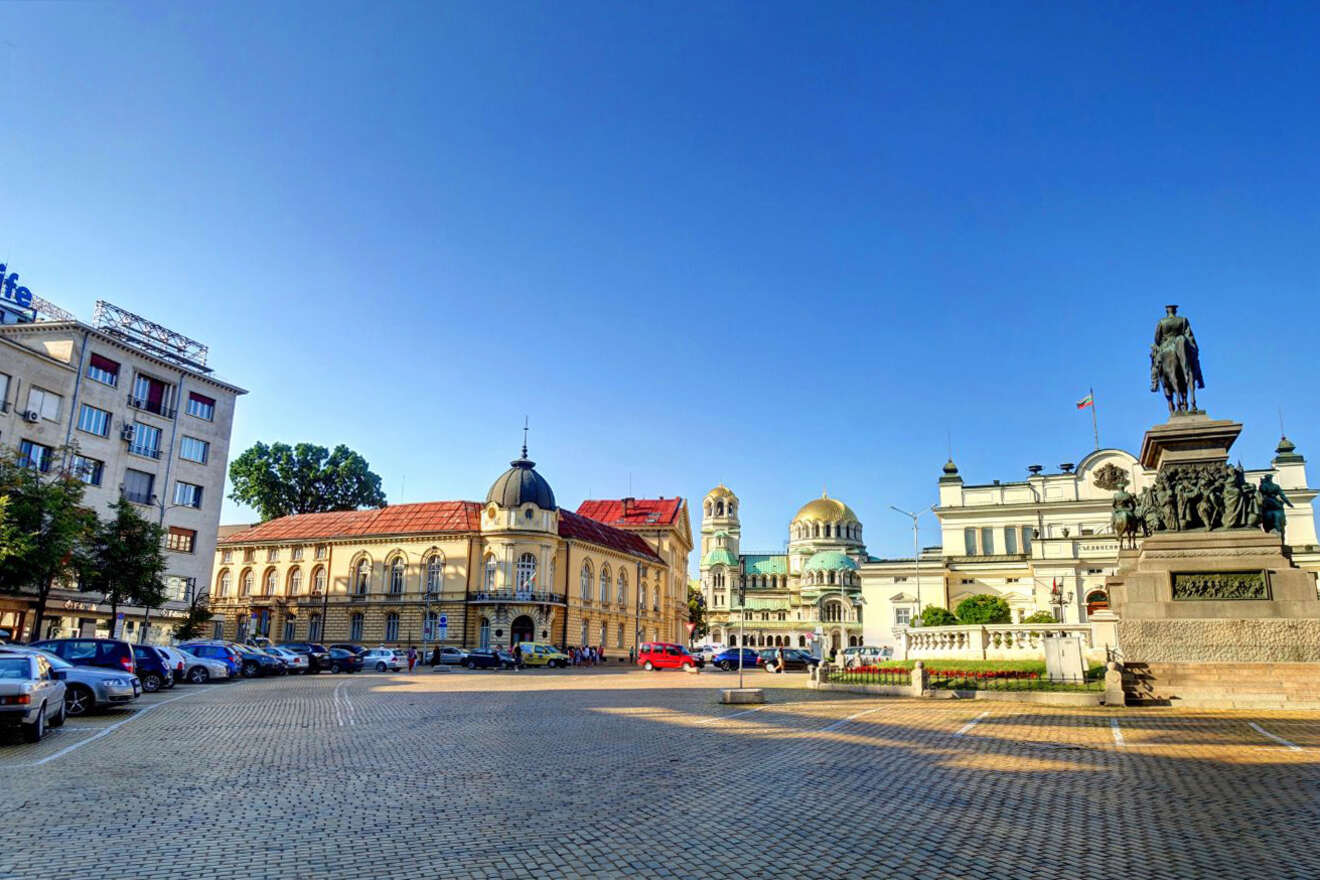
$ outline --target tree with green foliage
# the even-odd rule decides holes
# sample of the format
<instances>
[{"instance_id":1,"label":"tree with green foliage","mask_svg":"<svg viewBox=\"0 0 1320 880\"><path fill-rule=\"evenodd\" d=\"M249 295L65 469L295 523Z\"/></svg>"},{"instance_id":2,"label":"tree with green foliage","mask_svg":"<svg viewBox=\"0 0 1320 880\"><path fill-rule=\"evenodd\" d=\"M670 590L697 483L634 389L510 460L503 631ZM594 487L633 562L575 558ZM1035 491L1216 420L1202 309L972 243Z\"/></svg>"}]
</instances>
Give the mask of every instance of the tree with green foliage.
<instances>
[{"instance_id":1,"label":"tree with green foliage","mask_svg":"<svg viewBox=\"0 0 1320 880\"><path fill-rule=\"evenodd\" d=\"M263 521L294 514L352 510L364 507L383 507L387 504L379 476L372 472L363 456L340 444L331 451L322 446L304 443L293 446L279 442L269 445L258 442L231 462L229 473L233 486L229 498L257 510Z\"/></svg>"},{"instance_id":2,"label":"tree with green foliage","mask_svg":"<svg viewBox=\"0 0 1320 880\"><path fill-rule=\"evenodd\" d=\"M1042 624L1057 623L1056 619L1053 613L1048 611L1041 610L1034 612L1028 616L1022 619L1022 623L1029 624Z\"/></svg>"},{"instance_id":3,"label":"tree with green foliage","mask_svg":"<svg viewBox=\"0 0 1320 880\"><path fill-rule=\"evenodd\" d=\"M0 455L0 497L4 498L4 528L0 530L0 593L36 593L31 631L32 638L40 638L50 592L59 583L75 584L88 569L84 545L97 523L96 515L82 504L85 486L69 469L61 468L47 475L9 453ZM67 461L65 450L60 449L51 456L57 461Z\"/></svg>"},{"instance_id":4,"label":"tree with green foliage","mask_svg":"<svg viewBox=\"0 0 1320 880\"><path fill-rule=\"evenodd\" d=\"M688 622L696 624L689 638L689 642L702 638L710 631L706 618L706 609L704 597L699 587L689 582L688 591Z\"/></svg>"},{"instance_id":5,"label":"tree with green foliage","mask_svg":"<svg viewBox=\"0 0 1320 880\"><path fill-rule=\"evenodd\" d=\"M166 596L165 572L166 562L162 549L165 533L163 527L142 517L133 503L121 496L111 507L112 517L99 523L91 530L86 549L89 566L83 578L83 589L102 593L106 604L110 605L111 622L115 620L120 604L130 604L154 609L164 603Z\"/></svg>"},{"instance_id":6,"label":"tree with green foliage","mask_svg":"<svg viewBox=\"0 0 1320 880\"><path fill-rule=\"evenodd\" d=\"M924 627L955 625L958 621L957 617L946 608L931 605L924 608L920 616L920 625Z\"/></svg>"},{"instance_id":7,"label":"tree with green foliage","mask_svg":"<svg viewBox=\"0 0 1320 880\"><path fill-rule=\"evenodd\" d=\"M957 621L962 624L997 624L1010 623L1012 619L1011 609L1003 598L987 594L978 594L969 597L960 602L956 609Z\"/></svg>"},{"instance_id":8,"label":"tree with green foliage","mask_svg":"<svg viewBox=\"0 0 1320 880\"><path fill-rule=\"evenodd\" d=\"M209 591L195 590L189 600L189 605L186 617L174 628L174 636L177 641L182 642L199 638L204 635L202 627L214 617L209 608Z\"/></svg>"}]
</instances>

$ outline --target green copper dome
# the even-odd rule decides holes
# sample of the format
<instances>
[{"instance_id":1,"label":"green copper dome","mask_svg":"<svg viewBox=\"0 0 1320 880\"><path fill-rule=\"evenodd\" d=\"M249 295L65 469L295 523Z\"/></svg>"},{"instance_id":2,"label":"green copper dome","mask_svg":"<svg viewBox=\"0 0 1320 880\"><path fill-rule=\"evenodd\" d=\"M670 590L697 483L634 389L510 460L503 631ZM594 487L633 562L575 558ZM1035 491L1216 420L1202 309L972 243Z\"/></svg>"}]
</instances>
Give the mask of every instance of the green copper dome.
<instances>
[{"instance_id":1,"label":"green copper dome","mask_svg":"<svg viewBox=\"0 0 1320 880\"><path fill-rule=\"evenodd\" d=\"M858 571L858 564L845 554L837 551L822 551L814 554L808 559L804 567L804 571Z\"/></svg>"},{"instance_id":2,"label":"green copper dome","mask_svg":"<svg viewBox=\"0 0 1320 880\"><path fill-rule=\"evenodd\" d=\"M727 548L715 548L706 553L701 562L702 567L721 565L731 567L737 567L737 559Z\"/></svg>"}]
</instances>

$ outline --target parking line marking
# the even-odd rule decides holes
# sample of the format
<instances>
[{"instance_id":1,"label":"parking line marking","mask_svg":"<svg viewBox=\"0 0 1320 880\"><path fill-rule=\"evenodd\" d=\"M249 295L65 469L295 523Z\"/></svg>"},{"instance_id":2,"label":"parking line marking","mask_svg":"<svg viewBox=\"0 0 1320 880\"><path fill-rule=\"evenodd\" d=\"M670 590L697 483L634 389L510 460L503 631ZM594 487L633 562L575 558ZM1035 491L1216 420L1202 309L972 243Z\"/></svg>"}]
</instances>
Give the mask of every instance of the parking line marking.
<instances>
[{"instance_id":1,"label":"parking line marking","mask_svg":"<svg viewBox=\"0 0 1320 880\"><path fill-rule=\"evenodd\" d=\"M871 709L865 710L846 717L825 727L820 729L820 733L834 730L862 716L878 711L884 707L876 707Z\"/></svg>"},{"instance_id":2,"label":"parking line marking","mask_svg":"<svg viewBox=\"0 0 1320 880\"><path fill-rule=\"evenodd\" d=\"M1117 719L1111 719L1111 729L1114 742L1116 747L1122 748L1126 745L1124 736L1122 732Z\"/></svg>"},{"instance_id":3,"label":"parking line marking","mask_svg":"<svg viewBox=\"0 0 1320 880\"><path fill-rule=\"evenodd\" d=\"M708 724L750 714L756 712L769 708L770 704L764 704L751 709L737 712L728 715L716 716L702 720L699 724Z\"/></svg>"},{"instance_id":4,"label":"parking line marking","mask_svg":"<svg viewBox=\"0 0 1320 880\"><path fill-rule=\"evenodd\" d=\"M102 737L164 705L196 695L199 691L171 698L147 707L136 712L131 716L107 727L87 739L72 744L42 759L24 764L6 765L12 767L34 767L43 765L98 740Z\"/></svg>"},{"instance_id":5,"label":"parking line marking","mask_svg":"<svg viewBox=\"0 0 1320 880\"><path fill-rule=\"evenodd\" d=\"M963 736L969 731L981 720L990 714L988 710L981 712L981 713L966 723L953 734L956 736Z\"/></svg>"},{"instance_id":6,"label":"parking line marking","mask_svg":"<svg viewBox=\"0 0 1320 880\"><path fill-rule=\"evenodd\" d=\"M1264 729L1254 722L1249 722L1250 727L1265 736L1292 750L1301 750L1301 747Z\"/></svg>"},{"instance_id":7,"label":"parking line marking","mask_svg":"<svg viewBox=\"0 0 1320 880\"><path fill-rule=\"evenodd\" d=\"M346 681L340 681L335 687L332 693L332 697L333 707L337 725L341 727L344 726L344 719L340 708L339 693Z\"/></svg>"}]
</instances>

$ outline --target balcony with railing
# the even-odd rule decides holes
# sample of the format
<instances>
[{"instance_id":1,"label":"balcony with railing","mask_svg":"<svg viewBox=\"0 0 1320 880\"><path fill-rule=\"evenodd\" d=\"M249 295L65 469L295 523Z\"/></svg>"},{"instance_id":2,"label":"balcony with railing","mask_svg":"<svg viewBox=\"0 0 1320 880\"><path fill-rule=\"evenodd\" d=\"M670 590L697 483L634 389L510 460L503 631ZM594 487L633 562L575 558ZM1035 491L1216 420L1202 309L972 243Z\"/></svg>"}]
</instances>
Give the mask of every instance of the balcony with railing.
<instances>
[{"instance_id":1,"label":"balcony with railing","mask_svg":"<svg viewBox=\"0 0 1320 880\"><path fill-rule=\"evenodd\" d=\"M476 604L501 604L524 603L566 605L566 595L540 591L518 590L507 590L485 590L470 594L468 598L469 603Z\"/></svg>"},{"instance_id":2,"label":"balcony with railing","mask_svg":"<svg viewBox=\"0 0 1320 880\"><path fill-rule=\"evenodd\" d=\"M143 397L131 392L127 396L127 402L129 407L137 410L155 414L167 419L174 419L177 414L177 409L169 407L163 399L154 400L149 397Z\"/></svg>"}]
</instances>

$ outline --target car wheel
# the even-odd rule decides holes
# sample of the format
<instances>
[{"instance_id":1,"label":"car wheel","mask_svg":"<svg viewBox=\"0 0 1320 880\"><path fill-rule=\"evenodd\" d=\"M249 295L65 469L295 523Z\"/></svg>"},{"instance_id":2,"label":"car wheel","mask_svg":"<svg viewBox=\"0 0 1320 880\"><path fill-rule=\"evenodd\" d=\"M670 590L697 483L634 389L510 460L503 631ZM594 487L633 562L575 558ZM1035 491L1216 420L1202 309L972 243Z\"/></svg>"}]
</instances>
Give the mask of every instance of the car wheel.
<instances>
[{"instance_id":1,"label":"car wheel","mask_svg":"<svg viewBox=\"0 0 1320 880\"><path fill-rule=\"evenodd\" d=\"M71 685L66 689L65 700L65 710L68 715L76 717L89 713L94 707L94 695L89 689L80 685Z\"/></svg>"},{"instance_id":2,"label":"car wheel","mask_svg":"<svg viewBox=\"0 0 1320 880\"><path fill-rule=\"evenodd\" d=\"M26 742L31 743L37 743L44 737L46 730L46 704L44 703L40 706L36 720L32 723L23 726L23 736Z\"/></svg>"},{"instance_id":3,"label":"car wheel","mask_svg":"<svg viewBox=\"0 0 1320 880\"><path fill-rule=\"evenodd\" d=\"M66 718L66 705L62 702L59 707L57 714L54 719L49 722L50 726L56 728L61 727L64 725Z\"/></svg>"},{"instance_id":4,"label":"car wheel","mask_svg":"<svg viewBox=\"0 0 1320 880\"><path fill-rule=\"evenodd\" d=\"M154 673L147 673L141 678L143 690L148 693L153 693L158 691L161 686L161 680L160 676Z\"/></svg>"},{"instance_id":5,"label":"car wheel","mask_svg":"<svg viewBox=\"0 0 1320 880\"><path fill-rule=\"evenodd\" d=\"M469 670L473 670L476 668L476 664L473 661L469 660L462 664Z\"/></svg>"},{"instance_id":6,"label":"car wheel","mask_svg":"<svg viewBox=\"0 0 1320 880\"><path fill-rule=\"evenodd\" d=\"M330 669L331 674L337 674L341 672L340 664L336 661L331 664Z\"/></svg>"},{"instance_id":7,"label":"car wheel","mask_svg":"<svg viewBox=\"0 0 1320 880\"><path fill-rule=\"evenodd\" d=\"M732 665L729 661L725 660L726 661L722 661L718 664L720 669L724 671L731 671Z\"/></svg>"},{"instance_id":8,"label":"car wheel","mask_svg":"<svg viewBox=\"0 0 1320 880\"><path fill-rule=\"evenodd\" d=\"M382 673L386 671L387 667L384 662L378 662L376 665L376 670Z\"/></svg>"},{"instance_id":9,"label":"car wheel","mask_svg":"<svg viewBox=\"0 0 1320 880\"><path fill-rule=\"evenodd\" d=\"M243 676L248 678L255 677L259 671L257 663L254 661L247 661L243 663L241 670Z\"/></svg>"},{"instance_id":10,"label":"car wheel","mask_svg":"<svg viewBox=\"0 0 1320 880\"><path fill-rule=\"evenodd\" d=\"M187 675L188 681L194 684L205 684L209 679L209 672L205 667L195 666L189 670Z\"/></svg>"},{"instance_id":11,"label":"car wheel","mask_svg":"<svg viewBox=\"0 0 1320 880\"><path fill-rule=\"evenodd\" d=\"M655 668L652 662L648 660L644 664L644 669L647 671L653 671Z\"/></svg>"}]
</instances>

